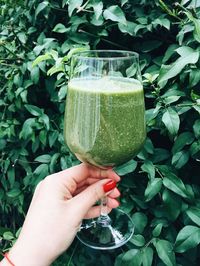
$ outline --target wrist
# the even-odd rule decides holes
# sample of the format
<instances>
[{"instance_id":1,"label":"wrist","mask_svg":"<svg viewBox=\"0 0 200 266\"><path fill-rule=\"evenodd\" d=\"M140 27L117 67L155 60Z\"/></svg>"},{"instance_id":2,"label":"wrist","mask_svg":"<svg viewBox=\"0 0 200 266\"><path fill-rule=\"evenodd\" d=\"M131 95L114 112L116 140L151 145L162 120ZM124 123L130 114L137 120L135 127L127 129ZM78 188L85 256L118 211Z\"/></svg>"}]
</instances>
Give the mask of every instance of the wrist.
<instances>
[{"instance_id":1,"label":"wrist","mask_svg":"<svg viewBox=\"0 0 200 266\"><path fill-rule=\"evenodd\" d=\"M26 244L20 241L17 241L14 246L13 246L9 252L8 257L10 261L15 265L13 266L28 266L26 265L33 266L47 266L51 265L52 261L50 260L49 260L48 256L45 256L45 252L40 252L36 249L32 247L28 244ZM4 258L2 266L12 266L6 258Z\"/></svg>"}]
</instances>

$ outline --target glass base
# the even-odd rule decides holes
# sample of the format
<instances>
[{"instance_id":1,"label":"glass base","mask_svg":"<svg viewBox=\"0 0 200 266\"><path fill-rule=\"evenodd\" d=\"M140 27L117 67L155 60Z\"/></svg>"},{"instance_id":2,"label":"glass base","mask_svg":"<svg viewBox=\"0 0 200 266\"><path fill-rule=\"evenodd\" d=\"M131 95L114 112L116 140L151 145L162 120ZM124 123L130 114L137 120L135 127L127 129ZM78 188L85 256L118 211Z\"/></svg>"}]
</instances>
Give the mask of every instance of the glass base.
<instances>
[{"instance_id":1,"label":"glass base","mask_svg":"<svg viewBox=\"0 0 200 266\"><path fill-rule=\"evenodd\" d=\"M80 230L77 234L78 239L84 244L89 247L95 249L105 250L118 248L128 242L132 236L134 232L134 228L133 223L129 215L128 215L119 209L113 209L109 215L102 216L98 218L89 220L84 220L81 226Z\"/></svg>"}]
</instances>

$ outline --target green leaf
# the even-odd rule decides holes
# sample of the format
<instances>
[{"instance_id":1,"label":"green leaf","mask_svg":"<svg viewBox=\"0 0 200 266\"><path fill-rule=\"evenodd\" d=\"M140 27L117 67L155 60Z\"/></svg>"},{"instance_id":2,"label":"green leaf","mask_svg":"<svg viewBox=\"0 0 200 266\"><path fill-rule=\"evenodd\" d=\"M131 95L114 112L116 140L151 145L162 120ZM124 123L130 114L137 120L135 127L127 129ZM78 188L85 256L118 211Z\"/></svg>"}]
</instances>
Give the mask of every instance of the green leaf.
<instances>
[{"instance_id":1,"label":"green leaf","mask_svg":"<svg viewBox=\"0 0 200 266\"><path fill-rule=\"evenodd\" d=\"M176 44L173 44L169 45L169 46L166 51L164 56L162 62L165 63L172 57L172 54L173 56L176 50L177 47L178 49L178 45Z\"/></svg>"},{"instance_id":2,"label":"green leaf","mask_svg":"<svg viewBox=\"0 0 200 266\"><path fill-rule=\"evenodd\" d=\"M32 65L32 67L35 67L36 66L43 61L46 61L52 58L52 56L48 53L46 53L46 54L38 56L33 62Z\"/></svg>"},{"instance_id":3,"label":"green leaf","mask_svg":"<svg viewBox=\"0 0 200 266\"><path fill-rule=\"evenodd\" d=\"M199 161L200 153L200 140L193 142L191 146L190 147L189 152L190 150L191 155L194 159L198 159Z\"/></svg>"},{"instance_id":4,"label":"green leaf","mask_svg":"<svg viewBox=\"0 0 200 266\"><path fill-rule=\"evenodd\" d=\"M189 83L191 87L193 87L197 85L200 81L200 74L199 69L192 69L192 71L190 71L189 78Z\"/></svg>"},{"instance_id":5,"label":"green leaf","mask_svg":"<svg viewBox=\"0 0 200 266\"><path fill-rule=\"evenodd\" d=\"M137 165L137 162L134 160L130 160L130 161L120 166L115 168L115 172L116 171L118 175L122 176L132 172L136 169Z\"/></svg>"},{"instance_id":6,"label":"green leaf","mask_svg":"<svg viewBox=\"0 0 200 266\"><path fill-rule=\"evenodd\" d=\"M9 241L14 239L15 238L12 232L8 231L3 233L3 238L4 240L8 240Z\"/></svg>"},{"instance_id":7,"label":"green leaf","mask_svg":"<svg viewBox=\"0 0 200 266\"><path fill-rule=\"evenodd\" d=\"M49 2L48 1L44 1L40 3L37 7L35 13L35 19L49 4Z\"/></svg>"},{"instance_id":8,"label":"green leaf","mask_svg":"<svg viewBox=\"0 0 200 266\"><path fill-rule=\"evenodd\" d=\"M33 133L33 128L36 124L36 119L34 118L30 118L26 120L25 121L24 123L21 131L19 137L25 139L30 138Z\"/></svg>"},{"instance_id":9,"label":"green leaf","mask_svg":"<svg viewBox=\"0 0 200 266\"><path fill-rule=\"evenodd\" d=\"M28 104L30 105L26 104L25 107L32 115L37 116L41 116L43 114L43 110L36 106L32 105Z\"/></svg>"},{"instance_id":10,"label":"green leaf","mask_svg":"<svg viewBox=\"0 0 200 266\"><path fill-rule=\"evenodd\" d=\"M153 228L152 234L154 237L158 237L160 234L162 230L163 226L162 222L161 224L160 222L159 225L158 223L154 229Z\"/></svg>"},{"instance_id":11,"label":"green leaf","mask_svg":"<svg viewBox=\"0 0 200 266\"><path fill-rule=\"evenodd\" d=\"M39 82L40 74L39 68L40 67L36 66L32 68L30 73L31 79L35 85L36 84Z\"/></svg>"},{"instance_id":12,"label":"green leaf","mask_svg":"<svg viewBox=\"0 0 200 266\"><path fill-rule=\"evenodd\" d=\"M186 131L182 133L176 138L176 139L172 148L172 151L173 155L182 150L186 145L190 145L194 140L194 135L190 132Z\"/></svg>"},{"instance_id":13,"label":"green leaf","mask_svg":"<svg viewBox=\"0 0 200 266\"><path fill-rule=\"evenodd\" d=\"M154 179L149 181L146 189L145 190L145 201L149 201L157 194L158 194L161 189L162 185L162 179L158 178L156 178Z\"/></svg>"},{"instance_id":14,"label":"green leaf","mask_svg":"<svg viewBox=\"0 0 200 266\"><path fill-rule=\"evenodd\" d=\"M174 174L169 172L165 172L164 175L165 177L163 179L163 185L170 190L179 195L185 198L188 198L188 194L185 186L181 179L179 178ZM161 169L162 173L164 172Z\"/></svg>"},{"instance_id":15,"label":"green leaf","mask_svg":"<svg viewBox=\"0 0 200 266\"><path fill-rule=\"evenodd\" d=\"M188 11L186 12L185 13L190 20L194 23L195 28L193 32L193 35L196 41L200 43L200 20L194 17L191 12Z\"/></svg>"},{"instance_id":16,"label":"green leaf","mask_svg":"<svg viewBox=\"0 0 200 266\"><path fill-rule=\"evenodd\" d=\"M187 211L186 209L186 213L191 220L199 226L200 226L200 208L194 207L190 207Z\"/></svg>"},{"instance_id":17,"label":"green leaf","mask_svg":"<svg viewBox=\"0 0 200 266\"><path fill-rule=\"evenodd\" d=\"M177 236L175 244L175 251L179 253L183 253L188 250L197 246L200 242L200 228L195 226L188 225L186 226L180 230Z\"/></svg>"},{"instance_id":18,"label":"green leaf","mask_svg":"<svg viewBox=\"0 0 200 266\"><path fill-rule=\"evenodd\" d=\"M130 21L126 21L126 24L120 23L118 25L119 30L123 33L126 33L132 36L135 36L135 28L138 24L135 23Z\"/></svg>"},{"instance_id":19,"label":"green leaf","mask_svg":"<svg viewBox=\"0 0 200 266\"><path fill-rule=\"evenodd\" d=\"M144 246L145 242L145 238L141 235L137 234L139 235L134 234L132 238L130 240L131 243L138 247L140 247Z\"/></svg>"},{"instance_id":20,"label":"green leaf","mask_svg":"<svg viewBox=\"0 0 200 266\"><path fill-rule=\"evenodd\" d=\"M188 151L184 150L180 151L174 154L172 158L172 165L177 169L179 169L183 167L188 161L190 156Z\"/></svg>"},{"instance_id":21,"label":"green leaf","mask_svg":"<svg viewBox=\"0 0 200 266\"><path fill-rule=\"evenodd\" d=\"M151 161L150 160L145 160L143 165L142 163L141 169L143 170L143 171L148 173L149 179L154 179L155 177L155 167Z\"/></svg>"},{"instance_id":22,"label":"green leaf","mask_svg":"<svg viewBox=\"0 0 200 266\"><path fill-rule=\"evenodd\" d=\"M21 190L18 188L13 188L13 189L7 192L6 195L10 198L14 198L18 197L21 193Z\"/></svg>"},{"instance_id":23,"label":"green leaf","mask_svg":"<svg viewBox=\"0 0 200 266\"><path fill-rule=\"evenodd\" d=\"M98 21L102 13L103 9L103 2L102 2L98 0L93 0L91 4L93 8L96 21L97 19Z\"/></svg>"},{"instance_id":24,"label":"green leaf","mask_svg":"<svg viewBox=\"0 0 200 266\"><path fill-rule=\"evenodd\" d=\"M174 193L167 189L165 189L162 194L163 204L164 202L165 209L168 215L168 219L172 221L175 221L179 215L181 211L182 206L182 202L178 196Z\"/></svg>"},{"instance_id":25,"label":"green leaf","mask_svg":"<svg viewBox=\"0 0 200 266\"><path fill-rule=\"evenodd\" d=\"M153 249L150 247L146 247L142 249L141 253L141 257L142 265L145 266L152 266L153 258Z\"/></svg>"},{"instance_id":26,"label":"green leaf","mask_svg":"<svg viewBox=\"0 0 200 266\"><path fill-rule=\"evenodd\" d=\"M58 131L52 131L54 132L50 132L49 137L49 146L52 147L57 139L58 139L59 133Z\"/></svg>"},{"instance_id":27,"label":"green leaf","mask_svg":"<svg viewBox=\"0 0 200 266\"><path fill-rule=\"evenodd\" d=\"M179 100L181 96L167 96L169 97L164 97L163 100L166 105L168 105L175 102Z\"/></svg>"},{"instance_id":28,"label":"green leaf","mask_svg":"<svg viewBox=\"0 0 200 266\"><path fill-rule=\"evenodd\" d=\"M21 32L17 33L17 36L22 44L25 44L27 41L27 36L25 32Z\"/></svg>"},{"instance_id":29,"label":"green leaf","mask_svg":"<svg viewBox=\"0 0 200 266\"><path fill-rule=\"evenodd\" d=\"M196 120L193 126L193 130L196 138L200 138L200 119L199 119L197 120Z\"/></svg>"},{"instance_id":30,"label":"green leaf","mask_svg":"<svg viewBox=\"0 0 200 266\"><path fill-rule=\"evenodd\" d=\"M175 255L173 250L173 246L169 241L160 239L156 239L153 243L156 249L157 253L159 257L163 262L166 266L174 266L178 265L176 263Z\"/></svg>"},{"instance_id":31,"label":"green leaf","mask_svg":"<svg viewBox=\"0 0 200 266\"><path fill-rule=\"evenodd\" d=\"M154 151L154 153L152 157L152 162L155 164L159 162L161 162L168 159L170 156L169 151L165 149L161 148L155 148Z\"/></svg>"},{"instance_id":32,"label":"green leaf","mask_svg":"<svg viewBox=\"0 0 200 266\"><path fill-rule=\"evenodd\" d=\"M71 18L71 16L74 10L80 8L83 2L83 0L79 0L73 1L75 0L69 0L68 3L68 13Z\"/></svg>"},{"instance_id":33,"label":"green leaf","mask_svg":"<svg viewBox=\"0 0 200 266\"><path fill-rule=\"evenodd\" d=\"M39 138L40 142L44 145L46 145L47 139L47 131L45 130L41 130L39 134Z\"/></svg>"},{"instance_id":34,"label":"green leaf","mask_svg":"<svg viewBox=\"0 0 200 266\"><path fill-rule=\"evenodd\" d=\"M183 57L186 56L190 56L194 51L191 47L187 46L182 46L178 48L177 47L176 51L179 55Z\"/></svg>"},{"instance_id":35,"label":"green leaf","mask_svg":"<svg viewBox=\"0 0 200 266\"><path fill-rule=\"evenodd\" d=\"M196 41L200 43L200 19L194 19L194 21L193 21L195 25L195 29L193 33L193 35Z\"/></svg>"},{"instance_id":36,"label":"green leaf","mask_svg":"<svg viewBox=\"0 0 200 266\"><path fill-rule=\"evenodd\" d=\"M148 222L147 217L144 213L140 212L135 212L132 216L131 218L135 228L135 234L142 234L142 231L143 233L145 226L146 228L147 222Z\"/></svg>"},{"instance_id":37,"label":"green leaf","mask_svg":"<svg viewBox=\"0 0 200 266\"><path fill-rule=\"evenodd\" d=\"M39 176L40 179L42 179L46 177L49 173L49 169L48 164L45 164L44 163L40 164L34 171L34 174L38 176Z\"/></svg>"},{"instance_id":38,"label":"green leaf","mask_svg":"<svg viewBox=\"0 0 200 266\"><path fill-rule=\"evenodd\" d=\"M43 154L45 155L41 155L35 158L34 161L40 162L43 163L50 163L51 159L51 156L47 154Z\"/></svg>"},{"instance_id":39,"label":"green leaf","mask_svg":"<svg viewBox=\"0 0 200 266\"><path fill-rule=\"evenodd\" d=\"M165 111L162 117L162 121L165 125L169 132L172 137L176 136L177 133L179 129L180 121L178 113L172 108L170 107L168 107L166 111L166 113Z\"/></svg>"},{"instance_id":40,"label":"green leaf","mask_svg":"<svg viewBox=\"0 0 200 266\"><path fill-rule=\"evenodd\" d=\"M110 20L121 23L126 25L126 18L124 13L121 8L117 5L114 5L104 10L103 15L106 20Z\"/></svg>"},{"instance_id":41,"label":"green leaf","mask_svg":"<svg viewBox=\"0 0 200 266\"><path fill-rule=\"evenodd\" d=\"M176 60L173 64L169 65L163 65L161 68L159 76L159 83L170 79L174 77L180 73L186 65L191 64L196 64L199 58L199 51L192 50L189 54L188 52L187 55L182 56Z\"/></svg>"},{"instance_id":42,"label":"green leaf","mask_svg":"<svg viewBox=\"0 0 200 266\"><path fill-rule=\"evenodd\" d=\"M161 17L156 19L151 23L155 26L159 25L163 27L164 27L168 30L170 30L170 20L169 20L165 18L161 18Z\"/></svg>"},{"instance_id":43,"label":"green leaf","mask_svg":"<svg viewBox=\"0 0 200 266\"><path fill-rule=\"evenodd\" d=\"M65 27L62 23L60 23L56 24L56 25L53 29L52 31L55 32L60 33L64 33L68 31L69 31L69 29Z\"/></svg>"},{"instance_id":44,"label":"green leaf","mask_svg":"<svg viewBox=\"0 0 200 266\"><path fill-rule=\"evenodd\" d=\"M129 0L121 0L121 6L125 5Z\"/></svg>"},{"instance_id":45,"label":"green leaf","mask_svg":"<svg viewBox=\"0 0 200 266\"><path fill-rule=\"evenodd\" d=\"M119 256L117 258L115 262L114 266L140 266L142 262L141 259L141 252L137 249L132 249L128 251L123 254L122 254Z\"/></svg>"}]
</instances>

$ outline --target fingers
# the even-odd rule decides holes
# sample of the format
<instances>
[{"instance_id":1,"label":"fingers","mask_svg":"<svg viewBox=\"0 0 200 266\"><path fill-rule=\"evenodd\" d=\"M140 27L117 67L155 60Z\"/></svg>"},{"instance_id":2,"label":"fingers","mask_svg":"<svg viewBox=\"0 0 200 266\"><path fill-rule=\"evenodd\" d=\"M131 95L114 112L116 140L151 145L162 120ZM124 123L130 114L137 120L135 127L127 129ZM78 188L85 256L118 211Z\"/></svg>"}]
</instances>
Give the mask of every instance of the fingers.
<instances>
[{"instance_id":1,"label":"fingers","mask_svg":"<svg viewBox=\"0 0 200 266\"><path fill-rule=\"evenodd\" d=\"M119 197L121 193L120 192L118 189L119 188L117 188L113 189L108 195L108 198L114 198L112 199Z\"/></svg>"},{"instance_id":2,"label":"fingers","mask_svg":"<svg viewBox=\"0 0 200 266\"><path fill-rule=\"evenodd\" d=\"M73 207L76 209L77 217L78 220L82 220L90 208L99 200L104 196L105 196L105 192L104 190L105 184L109 183L113 180L103 179L91 185L70 200L70 204L73 209ZM113 187L111 187L109 185L110 191L110 192L116 187L114 187L116 184L115 182L111 182L113 183ZM117 194L118 196L118 192L114 191L116 192L113 192L114 196Z\"/></svg>"},{"instance_id":3,"label":"fingers","mask_svg":"<svg viewBox=\"0 0 200 266\"><path fill-rule=\"evenodd\" d=\"M99 180L107 178L110 179L115 180L117 183L120 179L120 178L112 169L104 170L98 168L84 163L81 164L52 175L49 177L55 180L62 180L63 183L70 192L72 195L76 190L78 187L85 185L90 185L98 181Z\"/></svg>"},{"instance_id":4,"label":"fingers","mask_svg":"<svg viewBox=\"0 0 200 266\"><path fill-rule=\"evenodd\" d=\"M99 217L101 212L101 206L94 206L93 208L92 206L86 214L84 218L85 219L89 219ZM107 213L109 214L113 208L117 208L119 206L119 202L115 199L108 198L107 201Z\"/></svg>"}]
</instances>

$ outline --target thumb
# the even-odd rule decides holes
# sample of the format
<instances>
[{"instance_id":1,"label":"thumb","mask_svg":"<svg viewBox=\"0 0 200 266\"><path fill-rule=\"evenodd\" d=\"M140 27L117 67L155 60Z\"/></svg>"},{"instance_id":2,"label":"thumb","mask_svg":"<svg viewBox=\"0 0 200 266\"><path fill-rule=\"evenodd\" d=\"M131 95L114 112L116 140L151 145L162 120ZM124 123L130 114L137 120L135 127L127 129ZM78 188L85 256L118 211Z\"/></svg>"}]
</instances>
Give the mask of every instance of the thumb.
<instances>
[{"instance_id":1,"label":"thumb","mask_svg":"<svg viewBox=\"0 0 200 266\"><path fill-rule=\"evenodd\" d=\"M77 212L77 214L82 221L83 218L91 207L99 200L106 195L106 193L110 192L116 187L116 183L114 180L108 179L103 179L105 180L101 180L91 185L86 189L76 196L70 200Z\"/></svg>"}]
</instances>

